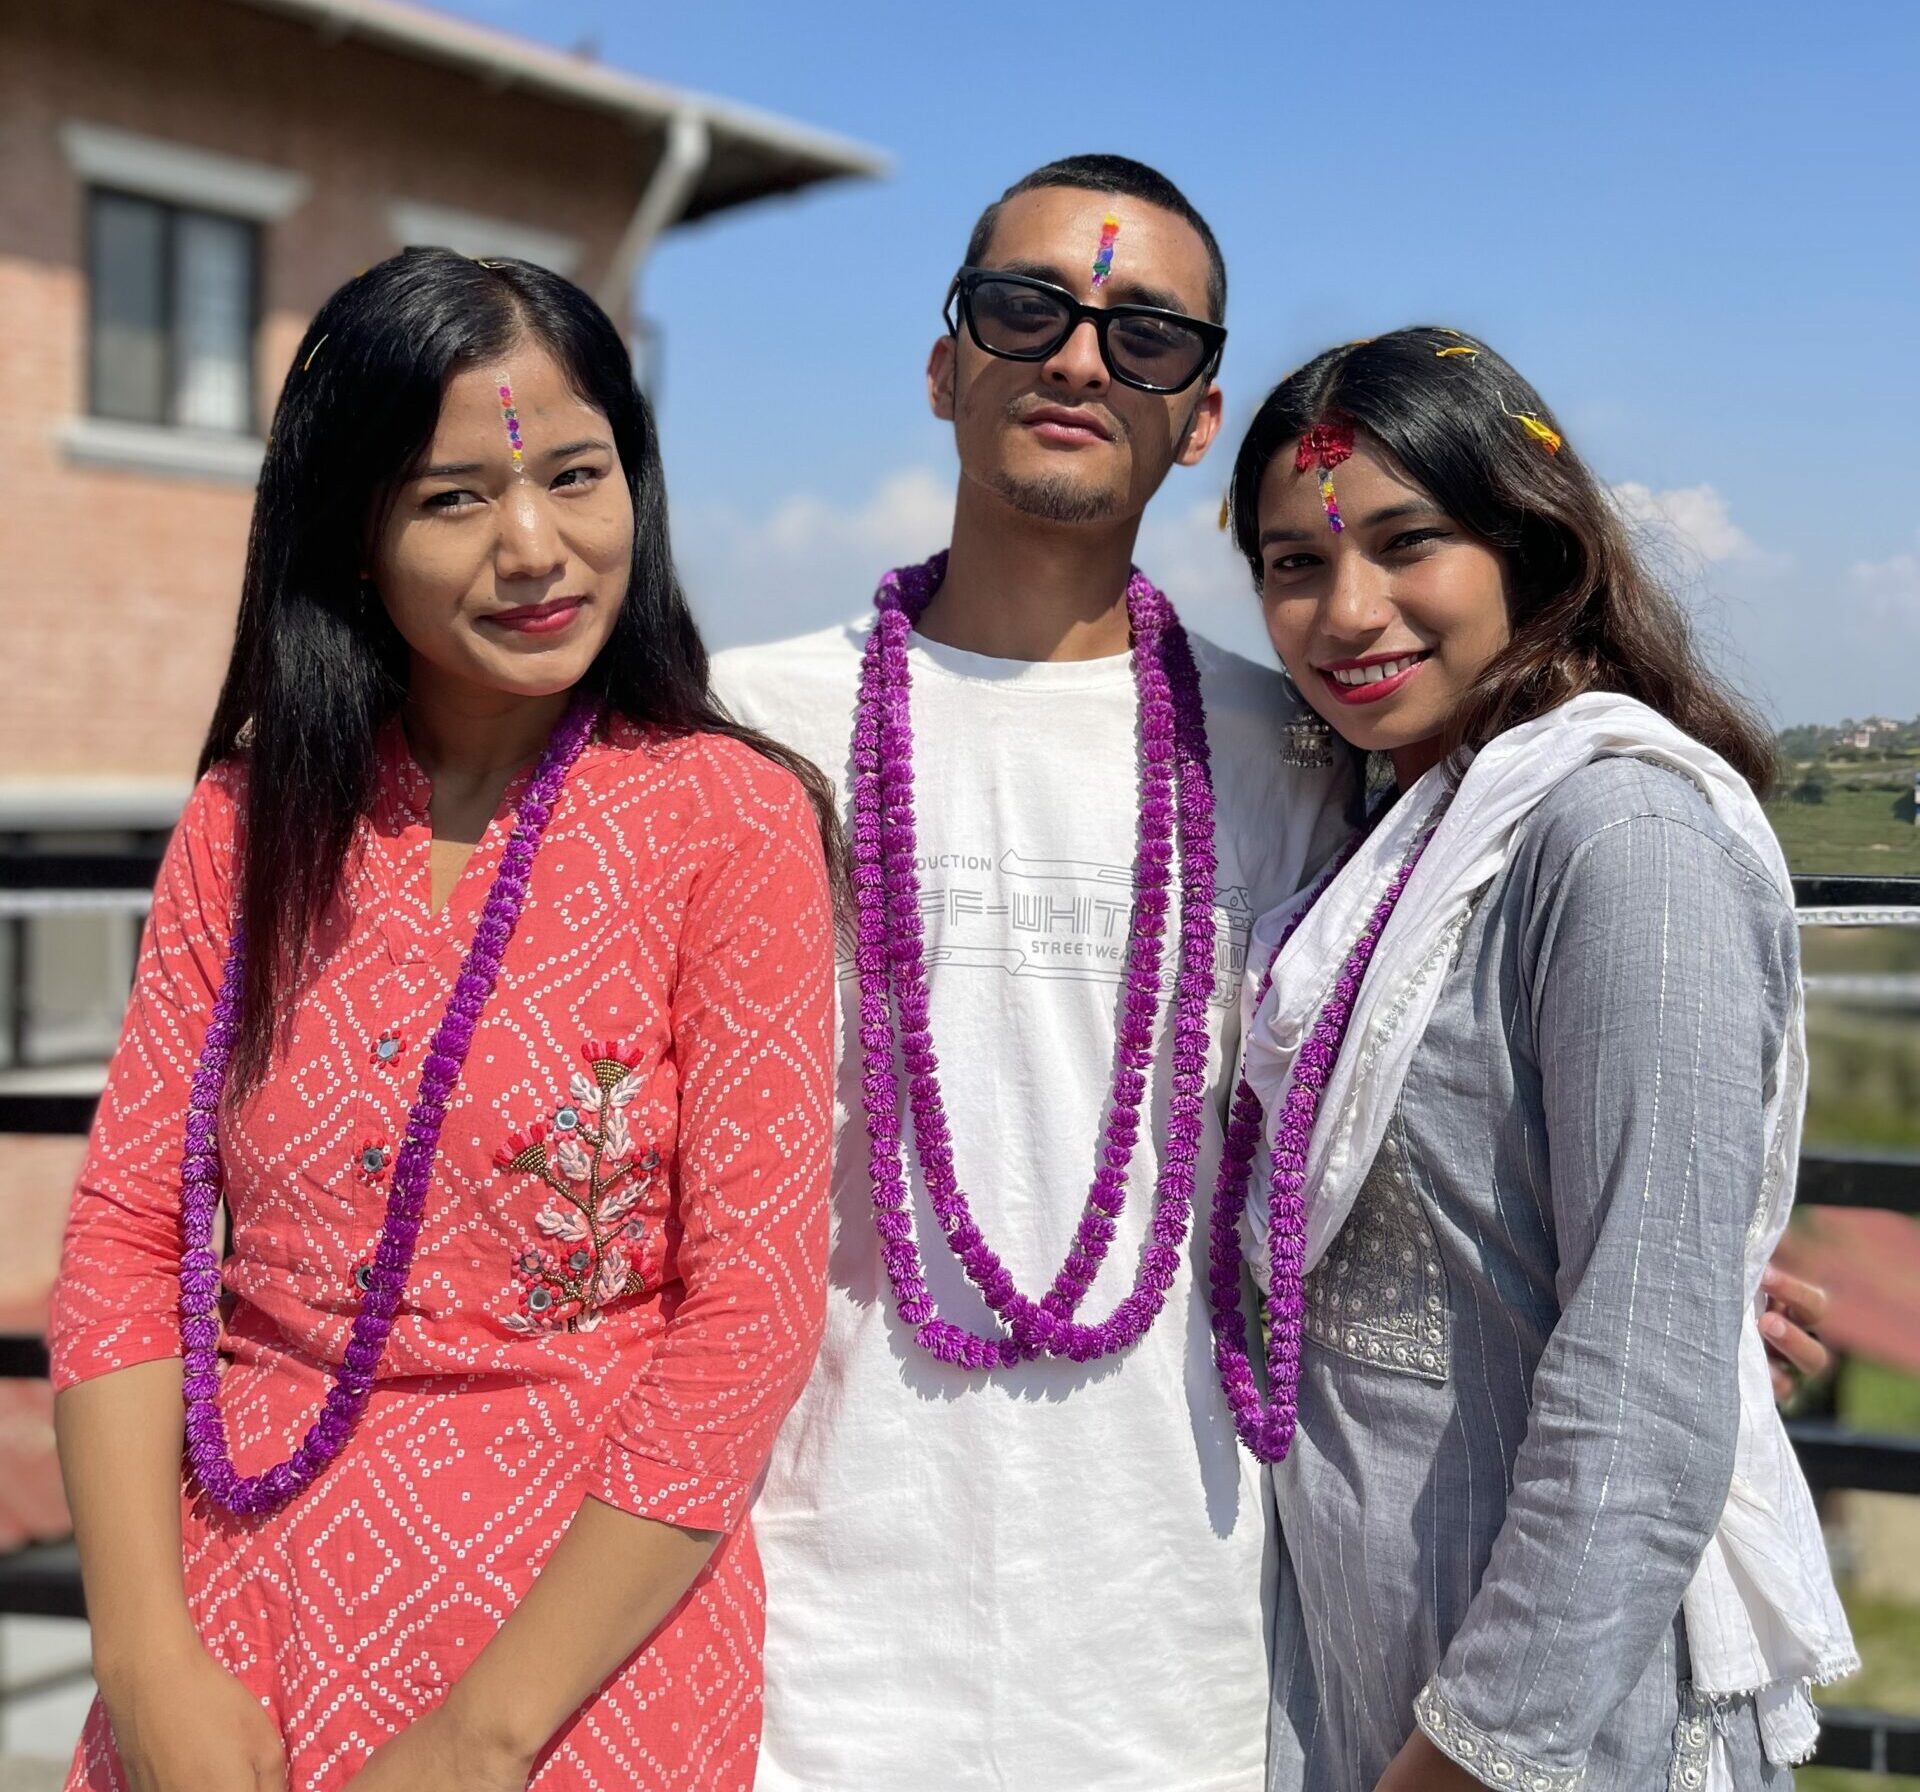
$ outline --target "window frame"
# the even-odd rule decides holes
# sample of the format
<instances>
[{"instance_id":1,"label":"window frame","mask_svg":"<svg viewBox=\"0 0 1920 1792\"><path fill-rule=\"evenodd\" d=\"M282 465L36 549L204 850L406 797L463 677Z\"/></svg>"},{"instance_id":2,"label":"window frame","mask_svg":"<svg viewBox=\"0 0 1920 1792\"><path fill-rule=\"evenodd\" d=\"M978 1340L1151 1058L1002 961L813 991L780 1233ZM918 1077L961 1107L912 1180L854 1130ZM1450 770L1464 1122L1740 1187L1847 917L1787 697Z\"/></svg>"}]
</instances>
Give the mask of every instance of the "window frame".
<instances>
[{"instance_id":1,"label":"window frame","mask_svg":"<svg viewBox=\"0 0 1920 1792\"><path fill-rule=\"evenodd\" d=\"M84 415L89 421L141 429L158 429L239 442L257 441L260 436L259 334L263 323L263 279L265 244L260 219L212 206L176 201L103 180L88 180L82 185L85 277L87 284ZM245 301L244 410L240 426L231 430L184 424L170 413L153 420L117 416L99 409L95 348L100 287L94 205L100 196L150 207L160 216L162 246L160 276L163 411L173 413L177 408L176 373L179 359L177 294L179 221L184 215L196 215L242 227L248 251Z\"/></svg>"}]
</instances>

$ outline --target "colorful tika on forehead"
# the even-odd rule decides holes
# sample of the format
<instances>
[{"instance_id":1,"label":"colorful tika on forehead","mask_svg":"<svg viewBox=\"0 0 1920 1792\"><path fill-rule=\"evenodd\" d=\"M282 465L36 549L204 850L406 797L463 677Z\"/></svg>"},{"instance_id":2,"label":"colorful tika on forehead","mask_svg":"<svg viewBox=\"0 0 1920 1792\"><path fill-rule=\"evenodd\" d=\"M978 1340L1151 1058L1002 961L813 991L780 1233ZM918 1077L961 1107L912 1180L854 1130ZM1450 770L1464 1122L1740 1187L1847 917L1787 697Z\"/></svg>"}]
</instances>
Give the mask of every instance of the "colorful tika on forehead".
<instances>
[{"instance_id":1,"label":"colorful tika on forehead","mask_svg":"<svg viewBox=\"0 0 1920 1792\"><path fill-rule=\"evenodd\" d=\"M1304 472L1317 467L1319 471L1319 490L1332 533L1343 533L1344 525L1337 503L1332 477L1333 469L1351 457L1354 451L1354 427L1350 419L1335 417L1310 429L1301 437L1296 454L1296 471Z\"/></svg>"},{"instance_id":2,"label":"colorful tika on forehead","mask_svg":"<svg viewBox=\"0 0 1920 1792\"><path fill-rule=\"evenodd\" d=\"M502 381L497 389L511 450L511 464L515 473L524 472L522 437L510 385Z\"/></svg>"},{"instance_id":3,"label":"colorful tika on forehead","mask_svg":"<svg viewBox=\"0 0 1920 1792\"><path fill-rule=\"evenodd\" d=\"M1120 221L1113 214L1107 214L1103 219L1101 234L1092 267L1092 286L1099 287L1104 285L1110 276L1115 244L1120 227Z\"/></svg>"}]
</instances>

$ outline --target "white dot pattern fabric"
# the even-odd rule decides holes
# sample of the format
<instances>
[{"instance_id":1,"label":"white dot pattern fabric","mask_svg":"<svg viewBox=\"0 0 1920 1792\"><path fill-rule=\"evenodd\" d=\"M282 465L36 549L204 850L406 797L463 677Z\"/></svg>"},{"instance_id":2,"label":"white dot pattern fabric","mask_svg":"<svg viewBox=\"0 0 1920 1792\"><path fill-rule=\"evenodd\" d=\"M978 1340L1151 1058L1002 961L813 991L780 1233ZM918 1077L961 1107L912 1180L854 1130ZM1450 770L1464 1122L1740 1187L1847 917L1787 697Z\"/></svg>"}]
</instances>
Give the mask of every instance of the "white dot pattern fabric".
<instances>
[{"instance_id":1,"label":"white dot pattern fabric","mask_svg":"<svg viewBox=\"0 0 1920 1792\"><path fill-rule=\"evenodd\" d=\"M200 1635L275 1715L302 1792L341 1785L379 1743L437 1701L514 1608L586 1494L664 1522L729 1533L690 1593L643 1649L555 1736L530 1783L541 1789L748 1786L760 1728L761 1577L745 1504L813 1359L822 1321L831 1082L832 922L816 826L797 782L750 749L714 736L665 741L616 720L578 761L546 830L528 898L444 1127L415 1260L369 1409L341 1457L306 1494L264 1521L241 1522L183 1493L187 1590ZM396 725L383 734L378 789L333 907L309 951L272 1072L221 1127L231 1221L223 1401L238 1467L251 1472L289 1453L313 1418L345 1346L429 1037L444 1009L510 827L518 779L441 911L429 905L430 788ZM241 773L221 767L196 790L164 862L131 1007L72 1207L51 1332L57 1385L178 1353L178 1184L186 1097L228 941ZM103 1712L94 1708L68 1786L124 1786Z\"/></svg>"}]
</instances>

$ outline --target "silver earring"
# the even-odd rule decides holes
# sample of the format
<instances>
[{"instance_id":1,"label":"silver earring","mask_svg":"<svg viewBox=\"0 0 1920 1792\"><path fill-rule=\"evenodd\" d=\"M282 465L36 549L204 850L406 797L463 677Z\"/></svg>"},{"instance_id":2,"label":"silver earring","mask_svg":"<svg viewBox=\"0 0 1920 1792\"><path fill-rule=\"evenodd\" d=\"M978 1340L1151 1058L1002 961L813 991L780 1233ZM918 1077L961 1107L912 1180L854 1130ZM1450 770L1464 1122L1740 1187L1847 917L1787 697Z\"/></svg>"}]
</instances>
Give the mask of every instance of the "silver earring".
<instances>
[{"instance_id":1,"label":"silver earring","mask_svg":"<svg viewBox=\"0 0 1920 1792\"><path fill-rule=\"evenodd\" d=\"M1281 675L1288 694L1301 711L1301 715L1283 725L1280 757L1283 764L1297 769L1326 769L1335 764L1332 729L1309 708L1289 675L1283 668Z\"/></svg>"}]
</instances>

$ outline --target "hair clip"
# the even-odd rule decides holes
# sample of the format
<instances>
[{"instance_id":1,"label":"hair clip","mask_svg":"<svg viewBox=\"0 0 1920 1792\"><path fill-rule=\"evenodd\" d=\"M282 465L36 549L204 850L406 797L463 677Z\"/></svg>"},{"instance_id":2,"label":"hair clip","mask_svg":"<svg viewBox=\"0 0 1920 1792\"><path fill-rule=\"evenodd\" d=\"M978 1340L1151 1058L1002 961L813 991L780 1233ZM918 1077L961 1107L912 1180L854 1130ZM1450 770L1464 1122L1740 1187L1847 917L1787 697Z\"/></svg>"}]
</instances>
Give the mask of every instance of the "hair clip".
<instances>
[{"instance_id":1,"label":"hair clip","mask_svg":"<svg viewBox=\"0 0 1920 1792\"><path fill-rule=\"evenodd\" d=\"M1229 528L1231 516L1230 499L1230 494L1222 497L1217 520L1217 527L1219 531L1224 532Z\"/></svg>"},{"instance_id":2,"label":"hair clip","mask_svg":"<svg viewBox=\"0 0 1920 1792\"><path fill-rule=\"evenodd\" d=\"M302 368L303 373L309 370L324 343L330 338L330 332L324 334L314 345L305 359Z\"/></svg>"},{"instance_id":3,"label":"hair clip","mask_svg":"<svg viewBox=\"0 0 1920 1792\"><path fill-rule=\"evenodd\" d=\"M1295 472L1304 472L1318 466L1320 494L1332 533L1343 533L1344 525L1338 508L1332 477L1333 469L1352 456L1354 449L1354 425L1350 419L1335 416L1302 434L1296 453Z\"/></svg>"},{"instance_id":4,"label":"hair clip","mask_svg":"<svg viewBox=\"0 0 1920 1792\"><path fill-rule=\"evenodd\" d=\"M1479 348L1466 344L1459 344L1434 350L1435 356L1442 359L1458 357L1476 358L1479 352Z\"/></svg>"},{"instance_id":5,"label":"hair clip","mask_svg":"<svg viewBox=\"0 0 1920 1792\"><path fill-rule=\"evenodd\" d=\"M1097 250L1092 267L1092 286L1099 287L1106 283L1110 275L1115 243L1120 227L1120 219L1109 213L1104 217Z\"/></svg>"},{"instance_id":6,"label":"hair clip","mask_svg":"<svg viewBox=\"0 0 1920 1792\"><path fill-rule=\"evenodd\" d=\"M511 464L515 474L524 471L522 442L519 423L509 383L502 382L498 387L498 394L511 450Z\"/></svg>"}]
</instances>

